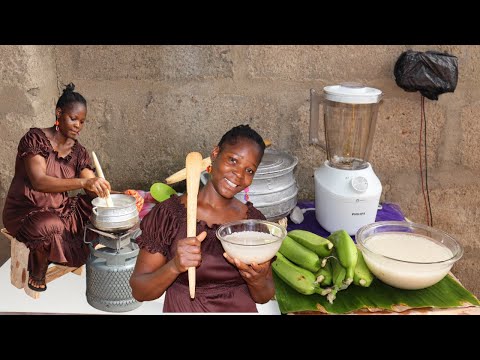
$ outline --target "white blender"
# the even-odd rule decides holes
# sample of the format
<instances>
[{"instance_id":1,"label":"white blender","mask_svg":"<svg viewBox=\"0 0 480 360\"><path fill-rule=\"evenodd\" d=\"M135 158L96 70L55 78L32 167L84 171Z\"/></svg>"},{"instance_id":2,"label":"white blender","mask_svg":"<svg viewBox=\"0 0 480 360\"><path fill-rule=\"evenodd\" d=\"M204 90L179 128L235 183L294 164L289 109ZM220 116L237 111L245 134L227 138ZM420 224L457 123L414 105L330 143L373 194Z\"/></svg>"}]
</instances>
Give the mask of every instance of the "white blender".
<instances>
[{"instance_id":1,"label":"white blender","mask_svg":"<svg viewBox=\"0 0 480 360\"><path fill-rule=\"evenodd\" d=\"M315 203L316 219L325 230L332 232L342 229L346 230L350 235L355 235L359 228L375 221L382 189L381 183L368 160L369 154L372 146L379 104L383 91L354 83L343 84L324 87L323 97L317 95L312 88L311 95L310 143L319 144L327 151L327 159L323 165L316 169L314 173L315 191ZM319 106L323 106L325 142L323 147L319 140Z\"/></svg>"}]
</instances>

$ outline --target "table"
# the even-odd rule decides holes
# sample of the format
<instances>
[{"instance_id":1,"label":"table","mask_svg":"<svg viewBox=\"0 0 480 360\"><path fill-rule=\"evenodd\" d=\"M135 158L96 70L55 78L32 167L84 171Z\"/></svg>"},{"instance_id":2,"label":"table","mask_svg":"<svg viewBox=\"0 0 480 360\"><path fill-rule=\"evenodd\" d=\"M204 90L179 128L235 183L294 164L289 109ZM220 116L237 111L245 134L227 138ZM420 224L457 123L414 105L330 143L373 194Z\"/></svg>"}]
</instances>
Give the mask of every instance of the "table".
<instances>
[{"instance_id":1,"label":"table","mask_svg":"<svg viewBox=\"0 0 480 360\"><path fill-rule=\"evenodd\" d=\"M104 312L89 305L86 299L86 270L80 276L70 273L48 284L48 291L41 293L40 298L36 300L26 295L23 289L18 289L10 284L10 259L0 267L0 314L93 314L116 315L162 315L163 303L163 297L152 301L145 302L137 309L127 312L120 313ZM323 236L329 234L317 223L314 211L308 211L304 214L305 220L300 224L294 224L289 220L287 228L289 231L298 228L309 230ZM398 206L394 204L384 204L377 214L377 221L384 220L403 220L404 216ZM451 313L480 314L480 308L430 310L416 309L404 313L417 314L442 314ZM273 300L265 304L257 305L258 310L260 315L279 315L280 313L277 302ZM298 204L301 208L315 207L312 201L303 201ZM383 311L375 314L385 314Z\"/></svg>"},{"instance_id":2,"label":"table","mask_svg":"<svg viewBox=\"0 0 480 360\"><path fill-rule=\"evenodd\" d=\"M70 273L63 276L48 284L48 290L41 293L40 298L36 300L26 295L23 289L18 289L10 284L10 259L0 267L0 314L82 314L91 315L95 314L114 315L158 315L162 314L164 296L152 301L146 301L138 308L128 312L115 313L102 311L91 306L86 299L86 270L80 276ZM258 304L257 307L259 314L268 315L276 315L280 314L277 302L273 300L265 304Z\"/></svg>"},{"instance_id":3,"label":"table","mask_svg":"<svg viewBox=\"0 0 480 360\"><path fill-rule=\"evenodd\" d=\"M389 315L393 314L400 315L416 315L420 314L425 315L444 315L457 314L480 315L480 307L474 306L465 307L442 309L411 309L401 312L394 313L385 311L372 312L356 311L350 314L363 315ZM289 218L288 220L287 231L298 229L306 230L317 234L323 237L327 237L331 234L321 227L316 218L314 210L309 210L304 213L304 221L299 224L295 224ZM375 221L404 221L406 218L398 205L391 203L382 203L377 212L376 219ZM299 201L297 205L300 209L314 208L315 204L314 201L305 200L307 201ZM310 311L308 312L302 312L298 314L323 315L327 315L323 313ZM450 273L459 283L461 282ZM356 236L351 236L354 241Z\"/></svg>"}]
</instances>

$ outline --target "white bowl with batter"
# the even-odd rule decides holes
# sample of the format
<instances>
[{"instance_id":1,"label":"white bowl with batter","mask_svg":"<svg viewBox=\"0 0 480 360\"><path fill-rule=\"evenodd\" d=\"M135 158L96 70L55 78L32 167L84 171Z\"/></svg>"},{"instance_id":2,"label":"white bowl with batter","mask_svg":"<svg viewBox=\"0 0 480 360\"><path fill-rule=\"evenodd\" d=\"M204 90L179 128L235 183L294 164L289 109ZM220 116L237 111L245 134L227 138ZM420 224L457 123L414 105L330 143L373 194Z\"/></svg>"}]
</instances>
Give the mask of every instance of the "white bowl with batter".
<instances>
[{"instance_id":1,"label":"white bowl with batter","mask_svg":"<svg viewBox=\"0 0 480 360\"><path fill-rule=\"evenodd\" d=\"M421 289L434 285L446 276L455 262L463 256L463 248L453 237L442 231L426 225L404 221L381 221L366 225L358 230L355 239L368 267L376 277L385 283L396 288L412 290Z\"/></svg>"},{"instance_id":2,"label":"white bowl with batter","mask_svg":"<svg viewBox=\"0 0 480 360\"><path fill-rule=\"evenodd\" d=\"M251 220L241 220L227 223L220 226L217 230L216 234L218 239L220 240L225 251L229 256L237 259L246 264L250 264L253 262L258 264L271 260L280 247L287 234L285 228L276 223L263 220L249 219Z\"/></svg>"}]
</instances>

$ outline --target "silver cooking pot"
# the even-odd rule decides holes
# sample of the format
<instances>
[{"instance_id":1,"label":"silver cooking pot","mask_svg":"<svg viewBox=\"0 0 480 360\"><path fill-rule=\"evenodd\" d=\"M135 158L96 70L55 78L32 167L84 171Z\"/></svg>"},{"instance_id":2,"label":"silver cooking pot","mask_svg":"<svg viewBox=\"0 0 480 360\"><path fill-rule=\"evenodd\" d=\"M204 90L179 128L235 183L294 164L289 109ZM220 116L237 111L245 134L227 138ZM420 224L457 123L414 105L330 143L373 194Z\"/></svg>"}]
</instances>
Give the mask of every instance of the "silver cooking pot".
<instances>
[{"instance_id":1,"label":"silver cooking pot","mask_svg":"<svg viewBox=\"0 0 480 360\"><path fill-rule=\"evenodd\" d=\"M114 207L107 207L105 198L98 197L92 200L92 206L93 204L91 219L90 219L92 223L97 229L109 232L115 232L127 230L133 227L139 220L139 214L136 205L136 199L132 196L124 194L111 194L111 197Z\"/></svg>"}]
</instances>

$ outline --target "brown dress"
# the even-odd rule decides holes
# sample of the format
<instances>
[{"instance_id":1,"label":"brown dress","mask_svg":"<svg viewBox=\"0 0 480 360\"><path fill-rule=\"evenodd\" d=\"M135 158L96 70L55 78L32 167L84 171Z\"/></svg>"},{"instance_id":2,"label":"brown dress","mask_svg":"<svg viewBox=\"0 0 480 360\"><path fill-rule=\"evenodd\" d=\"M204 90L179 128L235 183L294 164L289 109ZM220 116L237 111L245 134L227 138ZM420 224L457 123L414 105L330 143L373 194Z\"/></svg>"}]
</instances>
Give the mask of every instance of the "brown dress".
<instances>
[{"instance_id":1,"label":"brown dress","mask_svg":"<svg viewBox=\"0 0 480 360\"><path fill-rule=\"evenodd\" d=\"M25 243L28 248L34 250L40 249L46 251L49 262L63 263L67 265L77 267L85 264L89 253L89 248L83 241L84 226L88 222L92 207L89 196L85 195L69 197L67 192L55 193L45 193L34 190L25 169L24 159L28 154L41 155L46 159L46 171L47 175L63 179L78 178L85 167L93 170L88 152L77 140L71 150L70 154L63 158L55 151L45 133L40 128L31 128L22 138L19 143L15 166L15 174L10 186L3 211L3 222L7 230L20 241Z\"/></svg>"},{"instance_id":2,"label":"brown dress","mask_svg":"<svg viewBox=\"0 0 480 360\"><path fill-rule=\"evenodd\" d=\"M235 267L226 261L223 255L224 251L220 241L216 238L216 231L219 225L214 223L211 228L205 221L197 221L197 234L207 230L207 236L201 245L202 255L202 261L200 266L196 268L196 283L195 298L191 301L189 293L187 272L180 274L172 285L167 289L163 312L257 312L256 304L250 295L247 285ZM178 196L174 195L168 199L156 205L141 222L142 235L137 238L137 242L141 248L151 253L162 253L169 262L175 255L177 241L186 237L186 231L187 223L185 206L181 203ZM248 209L247 214L247 219L265 219L264 215L249 202L247 202Z\"/></svg>"}]
</instances>

